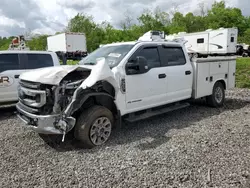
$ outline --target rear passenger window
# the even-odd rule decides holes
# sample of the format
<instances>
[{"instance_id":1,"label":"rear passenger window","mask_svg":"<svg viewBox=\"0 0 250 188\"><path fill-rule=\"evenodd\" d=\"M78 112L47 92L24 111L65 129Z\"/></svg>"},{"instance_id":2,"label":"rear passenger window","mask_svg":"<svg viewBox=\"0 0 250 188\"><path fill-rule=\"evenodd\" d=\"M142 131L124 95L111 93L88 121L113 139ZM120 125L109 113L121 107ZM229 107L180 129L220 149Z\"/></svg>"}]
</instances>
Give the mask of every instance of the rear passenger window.
<instances>
[{"instance_id":1,"label":"rear passenger window","mask_svg":"<svg viewBox=\"0 0 250 188\"><path fill-rule=\"evenodd\" d=\"M0 54L0 72L6 71L9 70L16 70L20 69L19 62L18 54Z\"/></svg>"},{"instance_id":2,"label":"rear passenger window","mask_svg":"<svg viewBox=\"0 0 250 188\"><path fill-rule=\"evenodd\" d=\"M46 54L27 54L27 58L28 60L27 65L27 69L33 69L47 67L53 66L53 60L51 56L52 55Z\"/></svg>"},{"instance_id":3,"label":"rear passenger window","mask_svg":"<svg viewBox=\"0 0 250 188\"><path fill-rule=\"evenodd\" d=\"M142 56L147 59L147 61L149 68L160 67L160 60L158 51L157 47L147 47L143 49L136 55L138 56Z\"/></svg>"},{"instance_id":4,"label":"rear passenger window","mask_svg":"<svg viewBox=\"0 0 250 188\"><path fill-rule=\"evenodd\" d=\"M163 56L165 60L165 61L162 62L162 66L173 66L182 65L186 64L186 59L183 51L181 47L163 47Z\"/></svg>"}]
</instances>

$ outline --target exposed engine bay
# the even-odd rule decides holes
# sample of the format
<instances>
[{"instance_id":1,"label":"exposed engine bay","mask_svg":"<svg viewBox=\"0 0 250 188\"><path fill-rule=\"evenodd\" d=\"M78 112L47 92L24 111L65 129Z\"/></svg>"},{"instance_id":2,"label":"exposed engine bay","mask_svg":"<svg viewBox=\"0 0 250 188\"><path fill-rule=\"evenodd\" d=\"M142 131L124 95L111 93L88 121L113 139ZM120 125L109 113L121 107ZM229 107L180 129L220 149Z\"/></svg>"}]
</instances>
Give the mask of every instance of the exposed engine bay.
<instances>
[{"instance_id":1,"label":"exposed engine bay","mask_svg":"<svg viewBox=\"0 0 250 188\"><path fill-rule=\"evenodd\" d=\"M90 74L90 71L76 71L69 73L61 82L59 86L54 86L52 87L52 91L50 94L50 96L54 98L53 113L58 114L64 111L69 103L72 99L75 91Z\"/></svg>"},{"instance_id":2,"label":"exposed engine bay","mask_svg":"<svg viewBox=\"0 0 250 188\"><path fill-rule=\"evenodd\" d=\"M67 107L72 100L75 91L90 74L92 72L88 71L77 71L77 70L68 74L61 82L59 86L54 86L52 87L52 91L48 94L48 98L50 98L53 103L53 107L47 108L51 110L52 110L52 114L60 114L60 119L55 125L55 127L63 132L63 140L64 142L64 137L66 133L72 129L75 123L75 119L67 117L64 113Z\"/></svg>"}]
</instances>

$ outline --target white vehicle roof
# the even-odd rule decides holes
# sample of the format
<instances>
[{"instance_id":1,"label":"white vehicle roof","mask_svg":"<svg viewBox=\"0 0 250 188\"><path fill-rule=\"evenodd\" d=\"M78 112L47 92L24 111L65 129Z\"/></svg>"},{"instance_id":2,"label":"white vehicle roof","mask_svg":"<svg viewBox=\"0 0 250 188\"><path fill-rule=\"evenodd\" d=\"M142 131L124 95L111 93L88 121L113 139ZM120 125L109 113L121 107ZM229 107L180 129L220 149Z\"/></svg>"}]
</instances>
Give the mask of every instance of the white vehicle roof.
<instances>
[{"instance_id":1,"label":"white vehicle roof","mask_svg":"<svg viewBox=\"0 0 250 188\"><path fill-rule=\"evenodd\" d=\"M32 51L26 50L28 51L24 50L2 50L1 52L0 50L0 54L5 53L6 54L7 53L11 54L12 53L17 53L22 54L20 53L25 53L28 54L26 53L33 54L31 53L42 54L51 54L55 52L45 51Z\"/></svg>"}]
</instances>

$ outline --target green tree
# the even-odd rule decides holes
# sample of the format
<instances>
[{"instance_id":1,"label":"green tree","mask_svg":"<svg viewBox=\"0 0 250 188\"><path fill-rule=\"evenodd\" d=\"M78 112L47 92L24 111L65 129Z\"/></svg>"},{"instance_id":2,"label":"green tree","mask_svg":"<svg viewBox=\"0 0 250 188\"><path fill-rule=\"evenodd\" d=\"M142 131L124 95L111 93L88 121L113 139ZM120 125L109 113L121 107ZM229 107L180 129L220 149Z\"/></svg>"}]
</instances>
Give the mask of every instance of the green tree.
<instances>
[{"instance_id":1,"label":"green tree","mask_svg":"<svg viewBox=\"0 0 250 188\"><path fill-rule=\"evenodd\" d=\"M11 42L13 38L14 37L8 37L10 38L3 37L2 39L1 37L0 44L0 50L7 50L8 49Z\"/></svg>"},{"instance_id":2,"label":"green tree","mask_svg":"<svg viewBox=\"0 0 250 188\"><path fill-rule=\"evenodd\" d=\"M211 10L208 11L208 15L207 17L208 23L207 27L209 28L216 29L222 27L228 28L233 27L237 27L239 30L239 34L242 34L245 30L246 29L245 26L244 21L245 23L245 18L242 14L241 10L237 8L226 7L225 2L226 1L223 1L219 2L215 2L212 6Z\"/></svg>"},{"instance_id":3,"label":"green tree","mask_svg":"<svg viewBox=\"0 0 250 188\"><path fill-rule=\"evenodd\" d=\"M250 44L250 28L246 30L243 35L239 37L239 42L243 43Z\"/></svg>"},{"instance_id":4,"label":"green tree","mask_svg":"<svg viewBox=\"0 0 250 188\"><path fill-rule=\"evenodd\" d=\"M147 9L145 10L144 11L142 15L138 17L138 20L141 27L142 32L144 33L151 30L161 30L166 31L166 27L169 22L169 15L166 13L159 10L161 9L157 8L156 8L154 13Z\"/></svg>"},{"instance_id":5,"label":"green tree","mask_svg":"<svg viewBox=\"0 0 250 188\"><path fill-rule=\"evenodd\" d=\"M206 28L205 22L206 18L201 16L194 16L193 13L189 13L187 14L186 14L184 19L186 30L188 33L193 32L204 31Z\"/></svg>"},{"instance_id":6,"label":"green tree","mask_svg":"<svg viewBox=\"0 0 250 188\"><path fill-rule=\"evenodd\" d=\"M172 22L168 29L170 34L181 32L187 32L185 17L180 12L176 12L173 17L172 20Z\"/></svg>"},{"instance_id":7,"label":"green tree","mask_svg":"<svg viewBox=\"0 0 250 188\"><path fill-rule=\"evenodd\" d=\"M42 35L32 38L32 40L26 42L27 46L32 50L44 51L47 50L47 39L48 35Z\"/></svg>"}]
</instances>

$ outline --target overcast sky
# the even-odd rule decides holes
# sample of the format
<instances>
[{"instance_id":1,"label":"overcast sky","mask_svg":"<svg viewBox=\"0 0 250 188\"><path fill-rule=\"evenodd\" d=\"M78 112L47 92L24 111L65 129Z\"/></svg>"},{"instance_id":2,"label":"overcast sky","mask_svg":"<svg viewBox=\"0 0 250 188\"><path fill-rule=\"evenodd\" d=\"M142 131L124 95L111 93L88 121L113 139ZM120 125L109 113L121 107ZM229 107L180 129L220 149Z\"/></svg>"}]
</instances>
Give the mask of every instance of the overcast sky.
<instances>
[{"instance_id":1,"label":"overcast sky","mask_svg":"<svg viewBox=\"0 0 250 188\"><path fill-rule=\"evenodd\" d=\"M36 33L47 34L53 34L57 31L63 30L67 24L69 20L79 12L87 13L93 16L95 21L99 23L105 20L110 22L117 27L123 17L123 13L127 10L136 18L145 8L154 9L157 5L163 10L169 12L175 4L178 4L178 10L184 13L191 11L195 11L200 0L153 0L102 0L104 1L96 0L25 0L0 0L0 36L6 36L23 34L28 29ZM250 15L249 0L226 0L227 5L237 7L242 9L244 15ZM215 0L203 0L206 6L210 7Z\"/></svg>"}]
</instances>

